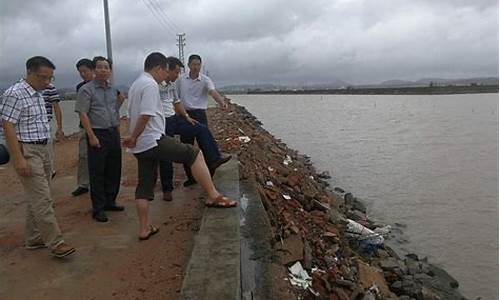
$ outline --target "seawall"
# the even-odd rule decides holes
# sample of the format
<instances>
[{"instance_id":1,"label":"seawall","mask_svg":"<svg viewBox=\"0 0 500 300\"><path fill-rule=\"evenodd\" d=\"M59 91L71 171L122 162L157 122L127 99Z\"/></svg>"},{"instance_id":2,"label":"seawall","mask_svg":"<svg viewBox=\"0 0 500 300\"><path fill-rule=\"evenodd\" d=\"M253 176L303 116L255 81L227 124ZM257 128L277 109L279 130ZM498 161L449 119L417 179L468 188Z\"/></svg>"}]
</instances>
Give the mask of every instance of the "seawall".
<instances>
[{"instance_id":1,"label":"seawall","mask_svg":"<svg viewBox=\"0 0 500 300\"><path fill-rule=\"evenodd\" d=\"M331 187L326 180L330 174L318 174L308 157L288 147L264 129L259 121L242 106L231 104L227 111L209 109L212 131L223 151L237 153L240 163L240 179L254 181L272 228L272 237L269 241L275 254L272 258L274 264L288 267L298 261L312 278L308 289L296 288L296 297L309 297L317 299L465 299L458 290L459 283L444 271L416 254L410 253L405 254L397 253L385 242L381 243L379 237L390 236L390 229L382 224L377 224L369 219L364 204L349 191L345 191L340 187ZM354 233L353 223L360 231L373 230L376 234Z\"/></svg>"}]
</instances>

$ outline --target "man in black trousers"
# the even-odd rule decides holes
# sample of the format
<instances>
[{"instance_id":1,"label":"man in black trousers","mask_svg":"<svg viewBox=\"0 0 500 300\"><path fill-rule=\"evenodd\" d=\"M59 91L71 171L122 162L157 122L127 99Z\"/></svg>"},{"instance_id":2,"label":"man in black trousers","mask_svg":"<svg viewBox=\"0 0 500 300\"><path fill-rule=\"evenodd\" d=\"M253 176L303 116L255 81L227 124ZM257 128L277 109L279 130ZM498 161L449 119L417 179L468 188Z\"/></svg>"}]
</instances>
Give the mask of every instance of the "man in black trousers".
<instances>
[{"instance_id":1,"label":"man in black trousers","mask_svg":"<svg viewBox=\"0 0 500 300\"><path fill-rule=\"evenodd\" d=\"M95 68L95 78L81 87L78 93L75 111L79 114L81 123L87 135L88 151L88 161L90 185L90 193L93 211L93 218L100 223L109 221L104 210L115 211L123 211L125 207L116 205L116 198L119 191L121 176L121 151L119 127L119 110L121 103L118 99L118 92L108 81L111 75L112 65L108 59L98 55L93 60Z\"/></svg>"}]
</instances>

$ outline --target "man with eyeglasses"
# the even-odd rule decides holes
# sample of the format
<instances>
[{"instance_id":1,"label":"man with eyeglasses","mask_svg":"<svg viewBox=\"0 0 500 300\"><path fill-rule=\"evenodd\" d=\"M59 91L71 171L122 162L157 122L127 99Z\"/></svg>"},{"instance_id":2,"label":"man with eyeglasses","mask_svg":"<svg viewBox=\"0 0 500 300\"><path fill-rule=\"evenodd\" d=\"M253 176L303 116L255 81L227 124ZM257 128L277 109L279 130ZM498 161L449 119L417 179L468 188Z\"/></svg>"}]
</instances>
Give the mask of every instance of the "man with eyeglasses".
<instances>
[{"instance_id":1,"label":"man with eyeglasses","mask_svg":"<svg viewBox=\"0 0 500 300\"><path fill-rule=\"evenodd\" d=\"M26 65L27 72L26 78L22 79L6 90L0 99L0 115L6 140L14 163L14 167L24 188L27 203L25 247L31 250L50 247L52 254L56 257L61 258L73 253L75 249L64 242L61 232L56 219L53 207L53 201L50 190L52 167L48 142L50 135L50 129L44 100L41 93L51 82L55 68L54 64L45 57L36 56L27 60Z\"/></svg>"}]
</instances>

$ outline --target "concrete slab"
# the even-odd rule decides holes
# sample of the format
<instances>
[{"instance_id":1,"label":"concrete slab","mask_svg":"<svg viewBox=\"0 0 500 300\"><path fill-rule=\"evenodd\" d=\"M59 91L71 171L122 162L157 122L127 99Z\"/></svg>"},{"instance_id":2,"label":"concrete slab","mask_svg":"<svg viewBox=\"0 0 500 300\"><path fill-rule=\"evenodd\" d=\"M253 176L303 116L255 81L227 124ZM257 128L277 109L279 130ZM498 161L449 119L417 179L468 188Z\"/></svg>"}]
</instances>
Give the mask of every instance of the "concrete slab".
<instances>
[{"instance_id":1,"label":"concrete slab","mask_svg":"<svg viewBox=\"0 0 500 300\"><path fill-rule=\"evenodd\" d=\"M241 299L240 282L240 243L239 220L239 210L240 202L237 207L228 209L212 208L207 208L204 213L199 233L195 238L195 242L181 291L181 299L194 299L198 300L205 299ZM239 163L235 158L219 168L214 178L214 182L218 190L225 195L239 202L240 195L239 184Z\"/></svg>"}]
</instances>

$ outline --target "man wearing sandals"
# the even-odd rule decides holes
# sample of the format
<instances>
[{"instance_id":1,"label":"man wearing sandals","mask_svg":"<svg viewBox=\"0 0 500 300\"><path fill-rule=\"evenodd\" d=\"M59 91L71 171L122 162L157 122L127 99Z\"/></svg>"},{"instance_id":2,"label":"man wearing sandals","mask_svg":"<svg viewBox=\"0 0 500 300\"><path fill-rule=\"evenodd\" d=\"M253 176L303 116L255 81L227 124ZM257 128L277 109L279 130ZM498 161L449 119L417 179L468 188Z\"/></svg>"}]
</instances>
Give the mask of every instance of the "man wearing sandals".
<instances>
[{"instance_id":1,"label":"man wearing sandals","mask_svg":"<svg viewBox=\"0 0 500 300\"><path fill-rule=\"evenodd\" d=\"M149 201L154 200L154 188L157 178L158 163L161 159L185 164L189 166L194 177L208 194L207 206L226 207L234 207L237 203L220 194L216 189L212 181L210 173L206 165L203 155L200 150L188 144L180 143L170 136L165 136L165 119L158 84L168 79L168 69L175 69L178 75L182 64L176 63L174 67L167 65L167 57L160 53L156 52L147 56L144 65L144 72L135 80L129 91L128 115L130 119L129 136L122 142L136 158L138 162L138 183L135 194L139 223L139 229L138 236L140 240L146 240L152 235L158 232L158 228L151 225L148 216Z\"/></svg>"},{"instance_id":2,"label":"man wearing sandals","mask_svg":"<svg viewBox=\"0 0 500 300\"><path fill-rule=\"evenodd\" d=\"M13 159L14 166L25 192L26 200L26 217L25 248L31 250L50 247L52 253L55 257L62 258L75 252L75 248L65 243L53 209L53 201L50 190L50 184L53 167L51 161L50 146L48 142L50 138L50 129L44 99L41 93L52 81L55 68L54 64L46 58L41 56L36 56L27 60L26 65L27 73L26 78L21 80L6 90L0 100L0 117L4 131L6 141Z\"/></svg>"}]
</instances>

